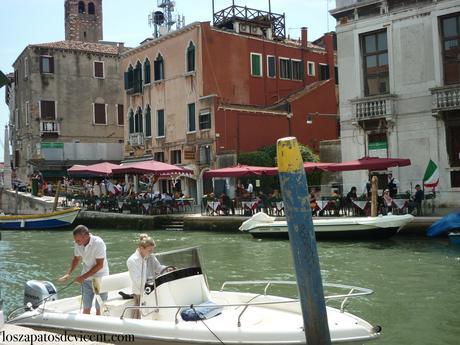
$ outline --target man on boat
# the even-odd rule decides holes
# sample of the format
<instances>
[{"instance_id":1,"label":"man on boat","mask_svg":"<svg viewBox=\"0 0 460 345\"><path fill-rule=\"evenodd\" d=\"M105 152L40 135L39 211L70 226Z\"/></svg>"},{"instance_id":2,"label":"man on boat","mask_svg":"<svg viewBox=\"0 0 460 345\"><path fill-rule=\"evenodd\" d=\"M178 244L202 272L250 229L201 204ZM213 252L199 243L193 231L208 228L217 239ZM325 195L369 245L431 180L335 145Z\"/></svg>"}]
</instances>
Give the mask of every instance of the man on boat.
<instances>
[{"instance_id":1,"label":"man on boat","mask_svg":"<svg viewBox=\"0 0 460 345\"><path fill-rule=\"evenodd\" d=\"M99 295L102 301L107 301L107 293L99 293L100 283L100 279L104 276L109 275L109 271L106 253L106 246L103 240L99 237L91 234L86 226L82 225L78 225L73 231L73 235L75 243L74 250L74 256L70 266L65 275L58 280L65 283L81 260L83 267L82 274L75 279L75 282L82 284L83 314L90 314L94 295ZM96 305L96 314L100 316L100 311L99 298L97 298Z\"/></svg>"}]
</instances>

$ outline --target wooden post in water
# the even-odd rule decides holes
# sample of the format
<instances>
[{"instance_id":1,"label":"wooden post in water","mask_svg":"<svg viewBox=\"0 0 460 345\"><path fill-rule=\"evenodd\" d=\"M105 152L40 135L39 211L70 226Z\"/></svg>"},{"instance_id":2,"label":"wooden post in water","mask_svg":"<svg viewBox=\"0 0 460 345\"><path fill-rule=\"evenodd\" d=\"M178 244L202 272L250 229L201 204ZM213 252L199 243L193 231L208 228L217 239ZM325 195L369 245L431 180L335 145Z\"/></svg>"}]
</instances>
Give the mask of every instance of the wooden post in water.
<instances>
[{"instance_id":1,"label":"wooden post in water","mask_svg":"<svg viewBox=\"0 0 460 345\"><path fill-rule=\"evenodd\" d=\"M330 345L331 343L321 275L310 206L308 200L308 186L298 143L295 137L288 137L277 140L277 157L280 183L283 197L290 242L298 285L307 343L317 345Z\"/></svg>"},{"instance_id":2,"label":"wooden post in water","mask_svg":"<svg viewBox=\"0 0 460 345\"><path fill-rule=\"evenodd\" d=\"M378 180L377 176L374 175L371 180L371 215L372 217L376 217L377 216L378 204L377 198L378 186Z\"/></svg>"},{"instance_id":3,"label":"wooden post in water","mask_svg":"<svg viewBox=\"0 0 460 345\"><path fill-rule=\"evenodd\" d=\"M56 211L59 198L60 190L61 186L61 182L59 181L58 180L56 192L54 200L53 209L53 211Z\"/></svg>"}]
</instances>

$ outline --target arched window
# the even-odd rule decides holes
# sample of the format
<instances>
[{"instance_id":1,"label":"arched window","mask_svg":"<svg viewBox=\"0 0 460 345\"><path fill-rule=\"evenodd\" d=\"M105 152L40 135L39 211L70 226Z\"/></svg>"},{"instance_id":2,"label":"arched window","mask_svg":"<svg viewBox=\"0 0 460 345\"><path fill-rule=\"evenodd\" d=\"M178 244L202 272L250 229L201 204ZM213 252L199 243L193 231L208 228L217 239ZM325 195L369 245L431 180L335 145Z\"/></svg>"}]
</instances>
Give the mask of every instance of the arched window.
<instances>
[{"instance_id":1,"label":"arched window","mask_svg":"<svg viewBox=\"0 0 460 345\"><path fill-rule=\"evenodd\" d=\"M125 90L129 90L133 88L134 82L134 73L133 66L130 64L128 68L127 72L125 72L124 77Z\"/></svg>"},{"instance_id":2,"label":"arched window","mask_svg":"<svg viewBox=\"0 0 460 345\"><path fill-rule=\"evenodd\" d=\"M134 93L141 93L142 91L142 64L138 61L135 68L133 72L134 74L134 82L133 80Z\"/></svg>"},{"instance_id":3,"label":"arched window","mask_svg":"<svg viewBox=\"0 0 460 345\"><path fill-rule=\"evenodd\" d=\"M187 62L186 71L186 72L190 72L195 71L195 47L192 41L190 43L187 49L186 60L187 58L186 64Z\"/></svg>"},{"instance_id":4,"label":"arched window","mask_svg":"<svg viewBox=\"0 0 460 345\"><path fill-rule=\"evenodd\" d=\"M144 63L144 83L146 84L150 84L151 80L151 73L150 62L148 58L147 58Z\"/></svg>"},{"instance_id":5,"label":"arched window","mask_svg":"<svg viewBox=\"0 0 460 345\"><path fill-rule=\"evenodd\" d=\"M134 113L132 109L130 109L128 116L129 130L129 134L135 133L134 132Z\"/></svg>"},{"instance_id":6,"label":"arched window","mask_svg":"<svg viewBox=\"0 0 460 345\"><path fill-rule=\"evenodd\" d=\"M136 112L134 116L134 133L139 133L143 132L143 118L142 111L140 107L138 107Z\"/></svg>"},{"instance_id":7,"label":"arched window","mask_svg":"<svg viewBox=\"0 0 460 345\"><path fill-rule=\"evenodd\" d=\"M83 1L80 1L78 4L78 13L81 14L85 13L86 12L85 9L85 5Z\"/></svg>"},{"instance_id":8,"label":"arched window","mask_svg":"<svg viewBox=\"0 0 460 345\"><path fill-rule=\"evenodd\" d=\"M145 110L145 135L146 137L150 137L152 136L151 121L151 109L149 105L148 104Z\"/></svg>"},{"instance_id":9,"label":"arched window","mask_svg":"<svg viewBox=\"0 0 460 345\"><path fill-rule=\"evenodd\" d=\"M95 6L93 2L89 2L91 3L88 3L88 14L93 15L95 14Z\"/></svg>"},{"instance_id":10,"label":"arched window","mask_svg":"<svg viewBox=\"0 0 460 345\"><path fill-rule=\"evenodd\" d=\"M164 62L163 58L161 54L158 54L158 55L154 62L154 79L155 81L159 81L164 79Z\"/></svg>"}]
</instances>

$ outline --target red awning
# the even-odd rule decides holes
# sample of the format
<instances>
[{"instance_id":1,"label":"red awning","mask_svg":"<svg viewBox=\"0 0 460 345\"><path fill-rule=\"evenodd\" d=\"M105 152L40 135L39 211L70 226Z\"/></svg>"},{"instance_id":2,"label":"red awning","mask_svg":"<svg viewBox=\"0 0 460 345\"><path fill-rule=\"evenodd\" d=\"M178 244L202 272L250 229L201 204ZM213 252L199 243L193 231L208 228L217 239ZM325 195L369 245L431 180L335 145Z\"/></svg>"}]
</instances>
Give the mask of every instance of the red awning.
<instances>
[{"instance_id":1,"label":"red awning","mask_svg":"<svg viewBox=\"0 0 460 345\"><path fill-rule=\"evenodd\" d=\"M205 178L218 177L238 177L253 176L264 175L273 176L278 174L278 169L275 167L269 167L251 166L239 164L235 166L217 169L213 169L205 172L204 175Z\"/></svg>"},{"instance_id":2,"label":"red awning","mask_svg":"<svg viewBox=\"0 0 460 345\"><path fill-rule=\"evenodd\" d=\"M312 162L305 162L304 164L304 168L306 172L321 171L327 171L328 167L336 163L330 163Z\"/></svg>"},{"instance_id":3,"label":"red awning","mask_svg":"<svg viewBox=\"0 0 460 345\"><path fill-rule=\"evenodd\" d=\"M113 174L148 174L159 175L182 174L191 174L195 173L192 170L169 164L153 160L149 160L147 161L142 161L130 163L124 163L117 167L113 169Z\"/></svg>"},{"instance_id":4,"label":"red awning","mask_svg":"<svg viewBox=\"0 0 460 345\"><path fill-rule=\"evenodd\" d=\"M364 170L368 170L372 171L379 170L384 170L390 167L403 166L407 166L411 165L410 159L396 158L388 158L368 157L364 157L357 160L348 161L340 163L328 163L328 165L323 167L324 171L334 172L341 171Z\"/></svg>"},{"instance_id":5,"label":"red awning","mask_svg":"<svg viewBox=\"0 0 460 345\"><path fill-rule=\"evenodd\" d=\"M86 175L103 176L107 176L112 174L112 169L120 167L119 165L107 162L98 163L86 166L84 165L75 165L67 170L69 174L76 175Z\"/></svg>"}]
</instances>

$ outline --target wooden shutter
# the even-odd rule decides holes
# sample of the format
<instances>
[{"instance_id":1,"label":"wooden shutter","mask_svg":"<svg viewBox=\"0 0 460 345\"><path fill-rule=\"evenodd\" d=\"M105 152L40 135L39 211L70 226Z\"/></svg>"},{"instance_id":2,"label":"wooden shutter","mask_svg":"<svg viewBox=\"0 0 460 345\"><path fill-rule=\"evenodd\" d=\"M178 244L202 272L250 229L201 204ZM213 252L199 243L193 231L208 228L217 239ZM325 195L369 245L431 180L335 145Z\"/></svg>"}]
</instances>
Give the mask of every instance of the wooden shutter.
<instances>
[{"instance_id":1,"label":"wooden shutter","mask_svg":"<svg viewBox=\"0 0 460 345\"><path fill-rule=\"evenodd\" d=\"M120 125L124 125L124 108L123 104L118 104L117 111L117 124Z\"/></svg>"},{"instance_id":2,"label":"wooden shutter","mask_svg":"<svg viewBox=\"0 0 460 345\"><path fill-rule=\"evenodd\" d=\"M41 119L46 120L54 120L56 119L55 106L55 102L53 101L41 101L40 104L40 115Z\"/></svg>"},{"instance_id":3,"label":"wooden shutter","mask_svg":"<svg viewBox=\"0 0 460 345\"><path fill-rule=\"evenodd\" d=\"M106 109L105 104L96 104L98 103L94 104L94 120L95 124L106 124Z\"/></svg>"},{"instance_id":4,"label":"wooden shutter","mask_svg":"<svg viewBox=\"0 0 460 345\"><path fill-rule=\"evenodd\" d=\"M94 76L98 78L104 78L104 69L103 62L96 62L98 61L94 62Z\"/></svg>"}]
</instances>

